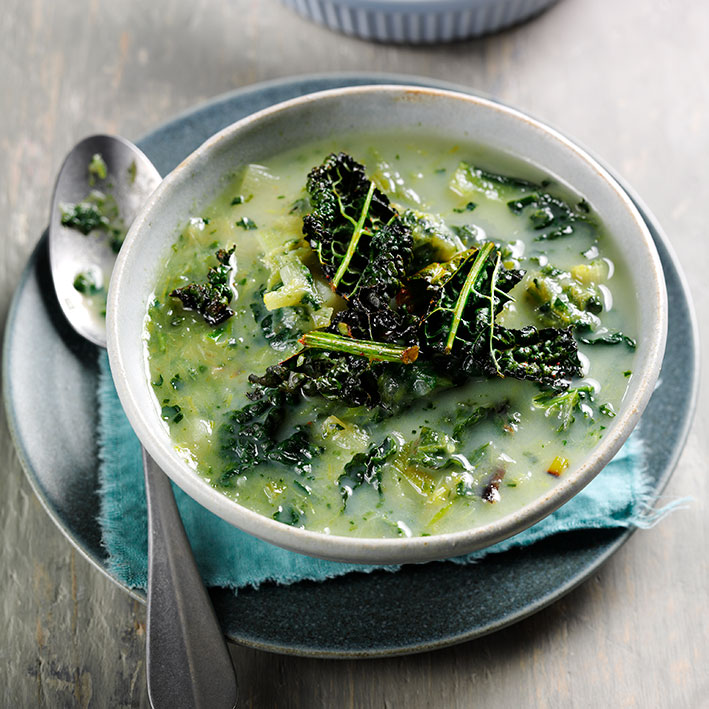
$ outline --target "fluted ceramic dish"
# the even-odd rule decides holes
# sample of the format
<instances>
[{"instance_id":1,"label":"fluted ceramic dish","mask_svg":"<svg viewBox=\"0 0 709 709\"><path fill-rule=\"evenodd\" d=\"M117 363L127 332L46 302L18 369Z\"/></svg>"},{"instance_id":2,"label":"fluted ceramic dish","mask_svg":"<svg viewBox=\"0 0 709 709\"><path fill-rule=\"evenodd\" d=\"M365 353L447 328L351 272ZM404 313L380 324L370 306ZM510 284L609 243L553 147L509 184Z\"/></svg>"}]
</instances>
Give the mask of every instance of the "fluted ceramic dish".
<instances>
[{"instance_id":1,"label":"fluted ceramic dish","mask_svg":"<svg viewBox=\"0 0 709 709\"><path fill-rule=\"evenodd\" d=\"M303 16L336 31L363 39L389 43L428 44L458 41L499 31L507 27L524 21L540 13L558 0L283 0L284 4L291 7Z\"/></svg>"},{"instance_id":2,"label":"fluted ceramic dish","mask_svg":"<svg viewBox=\"0 0 709 709\"><path fill-rule=\"evenodd\" d=\"M647 227L625 192L601 166L578 147L553 130L515 110L484 99L448 91L402 86L366 86L325 91L282 103L248 117L219 132L188 157L165 179L133 224L117 262L110 288L108 308L108 340L112 371L123 407L141 442L167 474L192 497L220 517L251 534L294 551L335 560L368 563L410 562L452 557L487 546L527 528L560 506L591 481L616 453L635 426L652 393L662 360L667 326L665 288L659 259ZM146 371L143 331L146 311L161 266L180 230L194 210L211 202L223 187L223 177L240 164L259 162L295 146L308 143L333 133L388 131L422 126L453 141L472 141L530 162L584 195L600 215L630 273L633 291L644 293L637 303L639 340L633 376L622 405L602 439L580 466L564 475L556 486L529 504L492 523L457 532L426 537L395 539L365 539L336 536L290 527L245 508L218 492L196 473L176 451L161 417Z\"/></svg>"}]
</instances>

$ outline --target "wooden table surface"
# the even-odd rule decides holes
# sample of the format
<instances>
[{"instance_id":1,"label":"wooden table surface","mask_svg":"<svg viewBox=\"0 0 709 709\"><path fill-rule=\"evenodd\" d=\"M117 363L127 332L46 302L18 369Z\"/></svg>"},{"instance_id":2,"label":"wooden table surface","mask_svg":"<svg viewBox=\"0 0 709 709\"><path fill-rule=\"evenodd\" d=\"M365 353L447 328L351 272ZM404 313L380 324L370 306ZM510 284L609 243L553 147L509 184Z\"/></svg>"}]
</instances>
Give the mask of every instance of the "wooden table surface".
<instances>
[{"instance_id":1,"label":"wooden table surface","mask_svg":"<svg viewBox=\"0 0 709 709\"><path fill-rule=\"evenodd\" d=\"M709 2L657 0L564 0L530 23L481 40L427 48L375 45L340 36L304 21L274 0L121 0L3 0L0 37L0 223L6 224L0 248L0 314L3 324L23 266L46 224L53 180L65 154L78 139L93 132L115 132L134 139L183 110L226 91L268 79L315 72L380 70L444 79L486 92L537 116L580 141L615 167L637 190L665 227L688 278L701 324L709 312L709 242L705 212L709 203ZM693 431L666 493L668 499L690 494L695 501L649 530L636 533L590 580L555 604L524 621L488 637L432 653L371 661L332 661L279 656L232 646L245 707L576 707L709 707L709 646L707 550L707 469L709 404L703 384ZM4 421L0 427L0 705L7 707L147 707L144 654L145 609L83 559L50 521L24 477Z\"/></svg>"}]
</instances>

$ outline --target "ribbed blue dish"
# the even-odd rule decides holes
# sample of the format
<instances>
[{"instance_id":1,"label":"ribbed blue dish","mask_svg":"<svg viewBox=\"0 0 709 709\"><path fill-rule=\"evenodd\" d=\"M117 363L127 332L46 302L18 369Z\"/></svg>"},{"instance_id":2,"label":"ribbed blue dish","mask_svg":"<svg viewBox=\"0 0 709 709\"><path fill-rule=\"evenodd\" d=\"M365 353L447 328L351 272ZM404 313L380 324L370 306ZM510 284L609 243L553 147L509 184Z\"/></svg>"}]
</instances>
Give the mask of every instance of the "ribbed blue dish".
<instances>
[{"instance_id":1,"label":"ribbed blue dish","mask_svg":"<svg viewBox=\"0 0 709 709\"><path fill-rule=\"evenodd\" d=\"M456 41L491 33L527 19L541 12L558 0L283 0L284 4L291 7L303 16L337 31L364 39L392 43L427 44Z\"/></svg>"}]
</instances>

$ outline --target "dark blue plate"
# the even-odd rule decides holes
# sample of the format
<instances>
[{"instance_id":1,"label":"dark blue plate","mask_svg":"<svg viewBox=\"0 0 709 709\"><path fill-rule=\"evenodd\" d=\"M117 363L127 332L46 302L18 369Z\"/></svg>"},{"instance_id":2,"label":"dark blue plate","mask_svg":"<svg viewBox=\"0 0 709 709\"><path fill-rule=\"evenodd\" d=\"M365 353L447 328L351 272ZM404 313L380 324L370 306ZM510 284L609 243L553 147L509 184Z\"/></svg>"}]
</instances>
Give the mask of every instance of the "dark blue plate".
<instances>
[{"instance_id":1,"label":"dark blue plate","mask_svg":"<svg viewBox=\"0 0 709 709\"><path fill-rule=\"evenodd\" d=\"M462 566L441 562L409 566L396 573L351 574L321 583L303 582L289 586L264 585L258 590L243 589L237 596L221 588L210 591L226 635L235 642L275 652L328 657L369 657L425 651L478 637L520 620L555 601L591 575L632 534L630 530L592 530L561 535L521 550L493 555L474 565ZM9 423L21 462L36 493L55 522L84 556L108 575L97 514L99 508L96 433L97 350L75 334L62 316L51 283L45 234L29 260L14 297L5 333L3 371L5 401ZM659 494L669 479L685 441L696 402L698 378L698 340L694 315L685 281L669 244L654 216L628 191L642 213L653 236L663 264L669 296L669 336L660 382L641 421L655 495ZM414 77L382 75L333 75L295 78L258 85L221 97L173 120L138 142L163 175L167 173L214 132L253 112L289 98L334 87L378 83L403 83L464 89ZM125 591L142 600L145 596L126 587Z\"/></svg>"}]
</instances>

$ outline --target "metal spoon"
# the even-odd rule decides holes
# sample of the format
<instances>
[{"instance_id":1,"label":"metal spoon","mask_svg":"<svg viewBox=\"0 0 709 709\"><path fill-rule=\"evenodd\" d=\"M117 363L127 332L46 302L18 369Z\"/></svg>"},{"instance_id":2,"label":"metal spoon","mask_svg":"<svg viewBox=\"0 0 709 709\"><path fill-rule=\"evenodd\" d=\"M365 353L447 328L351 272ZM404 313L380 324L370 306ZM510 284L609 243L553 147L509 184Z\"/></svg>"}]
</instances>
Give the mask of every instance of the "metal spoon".
<instances>
[{"instance_id":1,"label":"metal spoon","mask_svg":"<svg viewBox=\"0 0 709 709\"><path fill-rule=\"evenodd\" d=\"M225 640L194 560L167 477L143 449L143 455L148 512L147 675L149 698L153 708L176 707L232 708L236 706L237 686L234 670ZM78 275L84 273L97 286L107 286L115 258L108 233L97 230L87 235L62 224L62 213L86 199L93 189L112 196L125 227L129 226L143 204L162 179L154 166L136 146L119 137L96 135L81 141L68 155L59 173L55 187L50 217L49 240L51 272L60 305L69 322L78 333L100 347L106 348L105 316L91 302L97 298L80 293L75 284ZM100 160L93 164L99 168L90 173L88 167L95 155L100 155L107 168L107 176L102 178ZM102 199L94 194L89 201Z\"/></svg>"}]
</instances>

